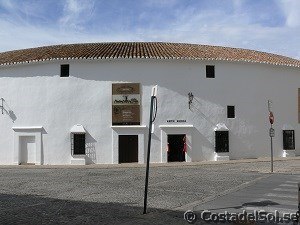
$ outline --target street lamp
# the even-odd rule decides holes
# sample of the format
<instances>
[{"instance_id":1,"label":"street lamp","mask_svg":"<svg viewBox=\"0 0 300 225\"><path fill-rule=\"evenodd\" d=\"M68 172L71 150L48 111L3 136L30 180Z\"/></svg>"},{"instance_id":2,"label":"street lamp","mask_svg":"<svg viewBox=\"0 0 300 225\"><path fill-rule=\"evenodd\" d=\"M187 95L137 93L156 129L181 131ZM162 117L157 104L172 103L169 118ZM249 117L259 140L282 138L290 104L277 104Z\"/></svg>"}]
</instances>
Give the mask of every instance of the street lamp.
<instances>
[{"instance_id":1,"label":"street lamp","mask_svg":"<svg viewBox=\"0 0 300 225\"><path fill-rule=\"evenodd\" d=\"M192 103L194 97L192 92L189 92L188 95L189 100L188 105L189 103L189 110Z\"/></svg>"},{"instance_id":2,"label":"street lamp","mask_svg":"<svg viewBox=\"0 0 300 225\"><path fill-rule=\"evenodd\" d=\"M157 85L156 85L152 88L151 97L150 109L149 128L148 140L147 157L146 174L145 183L144 202L144 209L143 214L146 214L147 212L147 199L148 189L149 173L150 155L151 142L152 126L152 125L155 120L157 112L157 97L156 99L157 91Z\"/></svg>"}]
</instances>

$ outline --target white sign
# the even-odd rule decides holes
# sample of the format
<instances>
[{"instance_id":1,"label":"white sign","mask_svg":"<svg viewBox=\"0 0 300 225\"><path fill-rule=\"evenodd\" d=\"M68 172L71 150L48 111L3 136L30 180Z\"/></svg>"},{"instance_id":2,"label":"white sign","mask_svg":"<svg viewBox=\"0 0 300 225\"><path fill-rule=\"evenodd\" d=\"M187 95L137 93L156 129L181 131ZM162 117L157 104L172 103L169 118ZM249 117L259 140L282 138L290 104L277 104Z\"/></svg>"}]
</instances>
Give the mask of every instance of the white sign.
<instances>
[{"instance_id":1,"label":"white sign","mask_svg":"<svg viewBox=\"0 0 300 225\"><path fill-rule=\"evenodd\" d=\"M275 129L274 128L270 128L269 133L270 137L274 137L275 135Z\"/></svg>"},{"instance_id":2,"label":"white sign","mask_svg":"<svg viewBox=\"0 0 300 225\"><path fill-rule=\"evenodd\" d=\"M272 106L272 101L270 100L268 100L268 111L271 112Z\"/></svg>"}]
</instances>

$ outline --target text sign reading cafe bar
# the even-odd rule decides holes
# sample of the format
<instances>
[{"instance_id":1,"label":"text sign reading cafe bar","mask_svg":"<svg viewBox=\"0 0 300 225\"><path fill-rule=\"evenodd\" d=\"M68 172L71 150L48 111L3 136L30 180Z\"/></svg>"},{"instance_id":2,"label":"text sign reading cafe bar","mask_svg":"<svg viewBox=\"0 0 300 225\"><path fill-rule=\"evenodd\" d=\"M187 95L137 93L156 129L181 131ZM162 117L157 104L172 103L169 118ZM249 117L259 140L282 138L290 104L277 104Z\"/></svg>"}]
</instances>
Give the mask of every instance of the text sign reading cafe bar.
<instances>
[{"instance_id":1,"label":"text sign reading cafe bar","mask_svg":"<svg viewBox=\"0 0 300 225\"><path fill-rule=\"evenodd\" d=\"M113 83L112 86L112 125L140 125L140 83Z\"/></svg>"}]
</instances>

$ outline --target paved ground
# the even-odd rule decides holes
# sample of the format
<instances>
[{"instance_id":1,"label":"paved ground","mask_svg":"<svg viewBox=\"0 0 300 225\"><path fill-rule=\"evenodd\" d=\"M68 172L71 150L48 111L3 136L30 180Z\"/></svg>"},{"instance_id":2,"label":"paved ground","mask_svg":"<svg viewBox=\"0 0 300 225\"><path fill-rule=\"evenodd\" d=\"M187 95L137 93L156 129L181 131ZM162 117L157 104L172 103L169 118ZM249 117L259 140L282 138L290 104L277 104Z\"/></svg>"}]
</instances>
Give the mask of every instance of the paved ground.
<instances>
[{"instance_id":1,"label":"paved ground","mask_svg":"<svg viewBox=\"0 0 300 225\"><path fill-rule=\"evenodd\" d=\"M228 163L206 163L155 165L151 166L150 174L148 202L148 214L143 216L143 199L145 167L137 165L106 166L66 167L42 167L34 166L0 167L0 224L134 224L188 224L183 219L183 212L188 209L192 209L218 197L238 191L253 185L260 180L266 179L269 175L270 163L265 161L249 160L241 160ZM300 157L293 160L274 161L275 173L300 175Z\"/></svg>"},{"instance_id":2,"label":"paved ground","mask_svg":"<svg viewBox=\"0 0 300 225\"><path fill-rule=\"evenodd\" d=\"M246 212L255 215L254 211L261 212L271 213L269 218L273 221L277 221L277 223L287 223L289 220L283 220L284 214L289 214L296 218L296 213L298 210L298 182L300 182L300 175L275 174L271 174L262 178L256 180L258 181L247 187L220 197L214 200L196 206L192 209L198 217L198 222L203 215L207 219L214 218L210 216L215 213L222 213L226 212L231 213L239 213ZM275 216L277 213L277 220L271 214ZM264 218L260 218L262 221ZM261 214L262 216L266 214ZM290 220L290 224L292 224Z\"/></svg>"}]
</instances>

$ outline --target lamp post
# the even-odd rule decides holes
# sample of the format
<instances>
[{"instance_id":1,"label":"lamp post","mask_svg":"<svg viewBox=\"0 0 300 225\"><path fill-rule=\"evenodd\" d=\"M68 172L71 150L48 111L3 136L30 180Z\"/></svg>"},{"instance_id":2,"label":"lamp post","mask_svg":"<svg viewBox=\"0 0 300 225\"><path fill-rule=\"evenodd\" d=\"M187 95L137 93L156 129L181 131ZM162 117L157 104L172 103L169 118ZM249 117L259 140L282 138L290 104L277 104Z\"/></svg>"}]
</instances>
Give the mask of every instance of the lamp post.
<instances>
[{"instance_id":1,"label":"lamp post","mask_svg":"<svg viewBox=\"0 0 300 225\"><path fill-rule=\"evenodd\" d=\"M188 101L189 105L189 110L192 103L194 97L192 92L190 92L188 93L189 103Z\"/></svg>"},{"instance_id":2,"label":"lamp post","mask_svg":"<svg viewBox=\"0 0 300 225\"><path fill-rule=\"evenodd\" d=\"M1 104L0 109L1 107L2 114L4 114L3 110L4 112L4 99L2 97L0 100L1 100Z\"/></svg>"},{"instance_id":3,"label":"lamp post","mask_svg":"<svg viewBox=\"0 0 300 225\"><path fill-rule=\"evenodd\" d=\"M268 100L268 104L269 116L269 121L271 126L269 131L269 135L271 139L271 173L273 173L273 138L275 135L275 131L273 127L274 120L274 116L272 110L271 112L272 101Z\"/></svg>"},{"instance_id":4,"label":"lamp post","mask_svg":"<svg viewBox=\"0 0 300 225\"><path fill-rule=\"evenodd\" d=\"M157 97L156 99L157 91L157 85L152 88L151 97L150 109L149 128L148 139L147 158L146 173L145 182L144 201L144 209L143 214L146 214L147 212L147 198L148 190L149 172L150 157L151 139L152 129L152 125L155 120L157 111Z\"/></svg>"}]
</instances>

